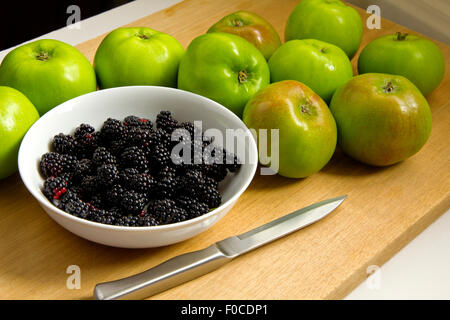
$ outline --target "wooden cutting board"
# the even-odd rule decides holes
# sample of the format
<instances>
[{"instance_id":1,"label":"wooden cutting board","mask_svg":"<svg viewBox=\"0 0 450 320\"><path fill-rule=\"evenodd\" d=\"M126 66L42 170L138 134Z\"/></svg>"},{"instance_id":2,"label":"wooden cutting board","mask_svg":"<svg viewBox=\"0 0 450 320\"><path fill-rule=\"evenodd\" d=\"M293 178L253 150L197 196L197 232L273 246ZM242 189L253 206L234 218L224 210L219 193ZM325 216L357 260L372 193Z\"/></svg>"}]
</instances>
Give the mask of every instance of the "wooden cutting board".
<instances>
[{"instance_id":1,"label":"wooden cutting board","mask_svg":"<svg viewBox=\"0 0 450 320\"><path fill-rule=\"evenodd\" d=\"M450 105L449 100L450 78L450 47L439 43L446 60L446 73L443 82L428 98L433 114L433 127L430 139L418 154L400 164L385 168L374 168L357 163L337 151L329 164L320 172L308 178L295 180L276 176L257 176L229 214L207 231L185 242L157 249L119 249L93 243L73 235L51 220L27 191L17 174L0 182L0 299L91 299L95 283L116 279L142 271L178 254L203 248L223 238L241 233L301 207L323 199L348 194L348 199L335 212L322 221L238 258L215 272L155 296L158 299L340 299L367 277L366 268L371 265L381 265L450 207ZM288 15L299 0L230 0L226 1L204 0L186 0L181 3L130 24L134 26L147 26L173 35L186 47L194 37L204 33L213 23L228 13L242 9L253 11L263 16L274 25L282 37ZM408 30L386 20L382 20L382 30L365 30L361 48L377 36ZM81 288L71 290L66 287L67 267L77 265L81 272ZM98 37L77 46L91 61L102 38ZM364 22L369 15L358 9Z\"/></svg>"}]
</instances>

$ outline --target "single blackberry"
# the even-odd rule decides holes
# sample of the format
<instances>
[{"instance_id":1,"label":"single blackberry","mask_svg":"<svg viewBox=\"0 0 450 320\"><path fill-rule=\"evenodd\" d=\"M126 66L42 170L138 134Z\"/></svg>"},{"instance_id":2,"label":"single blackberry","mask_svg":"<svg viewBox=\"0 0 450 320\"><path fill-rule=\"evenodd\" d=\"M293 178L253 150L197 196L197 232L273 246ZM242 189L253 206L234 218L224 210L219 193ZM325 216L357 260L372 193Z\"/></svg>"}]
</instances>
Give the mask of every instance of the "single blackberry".
<instances>
[{"instance_id":1,"label":"single blackberry","mask_svg":"<svg viewBox=\"0 0 450 320\"><path fill-rule=\"evenodd\" d=\"M202 184L199 188L197 194L196 192L196 197L199 201L207 204L210 209L213 208L219 207L222 201L221 195L217 189L208 185Z\"/></svg>"},{"instance_id":2,"label":"single blackberry","mask_svg":"<svg viewBox=\"0 0 450 320\"><path fill-rule=\"evenodd\" d=\"M125 215L116 220L114 224L120 226L139 226L139 217L135 215Z\"/></svg>"},{"instance_id":3,"label":"single blackberry","mask_svg":"<svg viewBox=\"0 0 450 320\"><path fill-rule=\"evenodd\" d=\"M131 115L132 116L127 116L123 121L123 125L128 128L133 127L137 127L143 129L152 131L151 130L153 129L153 125L151 121L148 119L135 116Z\"/></svg>"},{"instance_id":4,"label":"single blackberry","mask_svg":"<svg viewBox=\"0 0 450 320\"><path fill-rule=\"evenodd\" d=\"M109 164L116 165L117 163L116 157L111 154L105 147L99 147L94 151L92 159L93 163L97 166L100 166L104 164Z\"/></svg>"},{"instance_id":5,"label":"single blackberry","mask_svg":"<svg viewBox=\"0 0 450 320\"><path fill-rule=\"evenodd\" d=\"M99 144L99 132L89 132L84 130L80 130L78 135L75 139L75 153L78 159L88 158L92 158L92 154ZM85 132L84 135L80 133Z\"/></svg>"},{"instance_id":6,"label":"single blackberry","mask_svg":"<svg viewBox=\"0 0 450 320\"><path fill-rule=\"evenodd\" d=\"M99 186L99 182L97 176L93 176L89 175L85 176L81 182L80 186L82 191L80 192L85 196L89 197L93 194L96 193Z\"/></svg>"},{"instance_id":7,"label":"single blackberry","mask_svg":"<svg viewBox=\"0 0 450 320\"><path fill-rule=\"evenodd\" d=\"M119 184L114 184L106 193L106 199L110 204L115 205L120 205L124 192L125 194L125 189Z\"/></svg>"},{"instance_id":8,"label":"single blackberry","mask_svg":"<svg viewBox=\"0 0 450 320\"><path fill-rule=\"evenodd\" d=\"M124 139L112 141L109 142L109 147L108 149L111 154L117 157L119 157L129 145L129 144L126 138L124 138Z\"/></svg>"},{"instance_id":9,"label":"single blackberry","mask_svg":"<svg viewBox=\"0 0 450 320\"><path fill-rule=\"evenodd\" d=\"M152 147L156 147L158 145L163 145L169 147L171 144L171 135L164 130L162 129L158 129L153 132L152 133L150 137L150 144Z\"/></svg>"},{"instance_id":10,"label":"single blackberry","mask_svg":"<svg viewBox=\"0 0 450 320\"><path fill-rule=\"evenodd\" d=\"M62 194L59 198L60 199L55 199L52 201L54 205L55 205L60 209L65 211L65 205L71 201L74 200L79 200L80 198L74 189L74 188L70 187L72 188L67 188L66 192Z\"/></svg>"},{"instance_id":11,"label":"single blackberry","mask_svg":"<svg viewBox=\"0 0 450 320\"><path fill-rule=\"evenodd\" d=\"M119 177L120 175L120 180L123 186L127 188L131 188L131 184L133 179L134 179L134 176L140 173L139 170L138 170L134 168L127 168L120 172Z\"/></svg>"},{"instance_id":12,"label":"single blackberry","mask_svg":"<svg viewBox=\"0 0 450 320\"><path fill-rule=\"evenodd\" d=\"M173 218L173 210L176 206L175 201L168 199L159 199L161 200L156 200L152 202L149 206L148 211L158 222L160 224L165 224L170 223Z\"/></svg>"},{"instance_id":13,"label":"single blackberry","mask_svg":"<svg viewBox=\"0 0 450 320\"><path fill-rule=\"evenodd\" d=\"M134 175L131 179L130 183L130 187L134 190L138 192L148 194L152 192L155 187L157 183L155 179L149 174L147 173L141 173Z\"/></svg>"},{"instance_id":14,"label":"single blackberry","mask_svg":"<svg viewBox=\"0 0 450 320\"><path fill-rule=\"evenodd\" d=\"M192 201L192 202L186 210L187 211L190 218L194 218L200 216L209 212L209 208L208 205L202 202L194 201Z\"/></svg>"},{"instance_id":15,"label":"single blackberry","mask_svg":"<svg viewBox=\"0 0 450 320\"><path fill-rule=\"evenodd\" d=\"M90 214L89 206L88 204L79 199L70 199L65 205L65 211L77 217L84 218L84 219L88 218L89 212Z\"/></svg>"},{"instance_id":16,"label":"single blackberry","mask_svg":"<svg viewBox=\"0 0 450 320\"><path fill-rule=\"evenodd\" d=\"M169 177L175 178L175 177L177 174L176 168L173 167L169 165L168 165L161 168L160 169L157 174L157 178L160 179L164 178L165 177Z\"/></svg>"},{"instance_id":17,"label":"single blackberry","mask_svg":"<svg viewBox=\"0 0 450 320\"><path fill-rule=\"evenodd\" d=\"M94 207L97 208L104 208L105 206L105 196L103 193L100 193L92 195L89 201L89 204Z\"/></svg>"},{"instance_id":18,"label":"single blackberry","mask_svg":"<svg viewBox=\"0 0 450 320\"><path fill-rule=\"evenodd\" d=\"M140 226L146 227L149 226L155 226L159 225L159 223L156 218L148 214L143 215L145 216L139 217L138 224Z\"/></svg>"},{"instance_id":19,"label":"single blackberry","mask_svg":"<svg viewBox=\"0 0 450 320\"><path fill-rule=\"evenodd\" d=\"M139 193L132 190L129 190L124 193L121 201L121 205L127 214L137 214L141 213L145 206L147 201L147 198L145 194Z\"/></svg>"},{"instance_id":20,"label":"single blackberry","mask_svg":"<svg viewBox=\"0 0 450 320\"><path fill-rule=\"evenodd\" d=\"M120 177L119 176L119 171L115 165L113 164L104 164L97 168L97 174L99 183L103 185L111 185L118 181Z\"/></svg>"},{"instance_id":21,"label":"single blackberry","mask_svg":"<svg viewBox=\"0 0 450 320\"><path fill-rule=\"evenodd\" d=\"M193 141L196 136L197 136L201 137L202 135L201 128L198 127L193 124L195 123L189 122L182 122L179 126L179 127L188 131L190 135L191 141Z\"/></svg>"},{"instance_id":22,"label":"single blackberry","mask_svg":"<svg viewBox=\"0 0 450 320\"><path fill-rule=\"evenodd\" d=\"M136 146L142 148L149 146L151 143L151 138L152 134L150 130L145 130L138 127L133 127L127 131L127 140L130 146Z\"/></svg>"},{"instance_id":23,"label":"single blackberry","mask_svg":"<svg viewBox=\"0 0 450 320\"><path fill-rule=\"evenodd\" d=\"M101 127L100 134L101 138L105 141L116 141L122 139L125 129L121 121L112 118L108 118L103 124L102 129Z\"/></svg>"},{"instance_id":24,"label":"single blackberry","mask_svg":"<svg viewBox=\"0 0 450 320\"><path fill-rule=\"evenodd\" d=\"M161 168L165 166L171 162L170 153L170 152L167 147L162 144L157 144L149 158L151 165Z\"/></svg>"},{"instance_id":25,"label":"single blackberry","mask_svg":"<svg viewBox=\"0 0 450 320\"><path fill-rule=\"evenodd\" d=\"M153 193L152 192L152 196L159 198L170 198L174 197L178 189L178 179L175 177L170 176L166 176L157 181L156 186Z\"/></svg>"},{"instance_id":26,"label":"single blackberry","mask_svg":"<svg viewBox=\"0 0 450 320\"><path fill-rule=\"evenodd\" d=\"M120 218L121 217L117 215L113 212L114 211L95 208L91 208L90 211L90 215L89 213L88 219L95 222L112 225L115 224L116 220Z\"/></svg>"},{"instance_id":27,"label":"single blackberry","mask_svg":"<svg viewBox=\"0 0 450 320\"><path fill-rule=\"evenodd\" d=\"M145 153L139 148L135 146L133 146L125 149L123 153L121 154L120 159L121 166L124 168L134 168L142 172L146 170L148 166L148 162L146 158Z\"/></svg>"},{"instance_id":28,"label":"single blackberry","mask_svg":"<svg viewBox=\"0 0 450 320\"><path fill-rule=\"evenodd\" d=\"M91 125L83 123L76 128L74 132L74 137L76 140L85 138L87 134L91 134L92 135L95 131L95 130Z\"/></svg>"},{"instance_id":29,"label":"single blackberry","mask_svg":"<svg viewBox=\"0 0 450 320\"><path fill-rule=\"evenodd\" d=\"M171 214L170 223L175 223L185 221L189 219L190 219L188 212L184 209L179 207L173 207L172 210Z\"/></svg>"},{"instance_id":30,"label":"single blackberry","mask_svg":"<svg viewBox=\"0 0 450 320\"><path fill-rule=\"evenodd\" d=\"M169 133L172 133L178 126L178 121L173 118L170 111L162 111L157 115L156 120L156 127L160 129L162 129Z\"/></svg>"},{"instance_id":31,"label":"single blackberry","mask_svg":"<svg viewBox=\"0 0 450 320\"><path fill-rule=\"evenodd\" d=\"M46 177L55 176L59 176L66 173L70 173L74 171L77 165L78 161L74 156L60 154L52 152L48 152L41 157L40 165L41 173Z\"/></svg>"},{"instance_id":32,"label":"single blackberry","mask_svg":"<svg viewBox=\"0 0 450 320\"><path fill-rule=\"evenodd\" d=\"M184 195L180 195L175 200L177 205L181 208L185 209L189 217L190 218L194 218L209 212L209 208L208 205L202 202L199 202L196 198Z\"/></svg>"},{"instance_id":33,"label":"single blackberry","mask_svg":"<svg viewBox=\"0 0 450 320\"><path fill-rule=\"evenodd\" d=\"M44 194L50 201L57 200L61 197L67 192L69 185L67 180L62 177L50 177L45 180L43 188L43 192Z\"/></svg>"},{"instance_id":34,"label":"single blackberry","mask_svg":"<svg viewBox=\"0 0 450 320\"><path fill-rule=\"evenodd\" d=\"M59 135L55 135L52 141L52 145L54 150L58 153L63 154L75 155L75 141L74 137L70 135L66 135L62 133L57 134Z\"/></svg>"},{"instance_id":35,"label":"single blackberry","mask_svg":"<svg viewBox=\"0 0 450 320\"><path fill-rule=\"evenodd\" d=\"M75 183L80 184L83 179L86 175L90 175L93 174L94 170L94 166L91 160L89 159L82 159L77 162L73 172L73 179Z\"/></svg>"},{"instance_id":36,"label":"single blackberry","mask_svg":"<svg viewBox=\"0 0 450 320\"><path fill-rule=\"evenodd\" d=\"M212 163L214 164L206 164L202 166L202 170L205 175L212 178L216 181L219 182L223 180L226 176L228 172L226 166L223 164Z\"/></svg>"}]
</instances>

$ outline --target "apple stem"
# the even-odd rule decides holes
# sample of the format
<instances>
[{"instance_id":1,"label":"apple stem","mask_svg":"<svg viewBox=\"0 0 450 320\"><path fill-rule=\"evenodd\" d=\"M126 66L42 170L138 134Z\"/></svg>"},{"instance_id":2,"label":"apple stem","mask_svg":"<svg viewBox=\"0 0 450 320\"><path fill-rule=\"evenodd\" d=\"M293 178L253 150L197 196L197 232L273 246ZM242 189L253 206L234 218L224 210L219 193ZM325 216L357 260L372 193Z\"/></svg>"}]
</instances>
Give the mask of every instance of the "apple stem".
<instances>
[{"instance_id":1,"label":"apple stem","mask_svg":"<svg viewBox=\"0 0 450 320\"><path fill-rule=\"evenodd\" d=\"M311 115L310 110L307 105L301 105L301 112L303 113L307 113L305 114Z\"/></svg>"},{"instance_id":2,"label":"apple stem","mask_svg":"<svg viewBox=\"0 0 450 320\"><path fill-rule=\"evenodd\" d=\"M390 92L394 91L394 87L391 81L389 81L383 88L386 94L387 93L392 93Z\"/></svg>"},{"instance_id":3,"label":"apple stem","mask_svg":"<svg viewBox=\"0 0 450 320\"><path fill-rule=\"evenodd\" d=\"M248 77L248 72L244 69L245 70L241 70L238 74L238 79L240 83L243 83L247 81Z\"/></svg>"},{"instance_id":4,"label":"apple stem","mask_svg":"<svg viewBox=\"0 0 450 320\"><path fill-rule=\"evenodd\" d=\"M41 51L36 57L36 59L43 61L47 61L50 57L48 53L44 51Z\"/></svg>"},{"instance_id":5,"label":"apple stem","mask_svg":"<svg viewBox=\"0 0 450 320\"><path fill-rule=\"evenodd\" d=\"M234 27L242 27L244 25L242 20L240 19L235 19L234 21L233 19L233 23L232 21Z\"/></svg>"},{"instance_id":6,"label":"apple stem","mask_svg":"<svg viewBox=\"0 0 450 320\"><path fill-rule=\"evenodd\" d=\"M406 38L408 34L406 33L397 32L396 35L397 35L396 39L397 41L401 41L406 40Z\"/></svg>"}]
</instances>

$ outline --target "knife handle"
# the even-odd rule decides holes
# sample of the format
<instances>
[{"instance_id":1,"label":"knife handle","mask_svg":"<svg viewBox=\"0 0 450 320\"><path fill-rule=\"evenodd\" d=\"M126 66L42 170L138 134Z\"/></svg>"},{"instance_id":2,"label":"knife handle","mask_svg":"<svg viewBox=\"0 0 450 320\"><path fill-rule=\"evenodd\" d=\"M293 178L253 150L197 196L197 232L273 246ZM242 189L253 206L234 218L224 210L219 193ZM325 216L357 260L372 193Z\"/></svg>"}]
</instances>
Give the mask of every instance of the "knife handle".
<instances>
[{"instance_id":1,"label":"knife handle","mask_svg":"<svg viewBox=\"0 0 450 320\"><path fill-rule=\"evenodd\" d=\"M138 274L125 278L109 282L97 284L94 290L94 298L101 300L126 299L143 299L161 292L193 279L217 269L231 260L232 258L223 253L215 244L204 249L180 255L170 259L150 269Z\"/></svg>"}]
</instances>

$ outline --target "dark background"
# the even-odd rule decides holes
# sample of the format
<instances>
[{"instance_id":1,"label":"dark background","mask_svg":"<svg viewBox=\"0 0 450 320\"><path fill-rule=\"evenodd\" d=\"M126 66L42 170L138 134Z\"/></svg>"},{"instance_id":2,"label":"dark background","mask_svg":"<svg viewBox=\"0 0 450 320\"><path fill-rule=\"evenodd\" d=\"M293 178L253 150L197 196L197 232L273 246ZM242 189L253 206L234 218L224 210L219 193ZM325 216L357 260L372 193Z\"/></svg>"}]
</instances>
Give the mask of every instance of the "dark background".
<instances>
[{"instance_id":1,"label":"dark background","mask_svg":"<svg viewBox=\"0 0 450 320\"><path fill-rule=\"evenodd\" d=\"M55 30L66 26L67 20L70 16L67 12L67 8L71 5L78 5L81 10L81 20L85 19L121 5L131 2L133 0L61 0L57 1L43 0L26 1L22 0L8 0L2 2L2 6L0 10L0 50L6 49Z\"/></svg>"}]
</instances>

